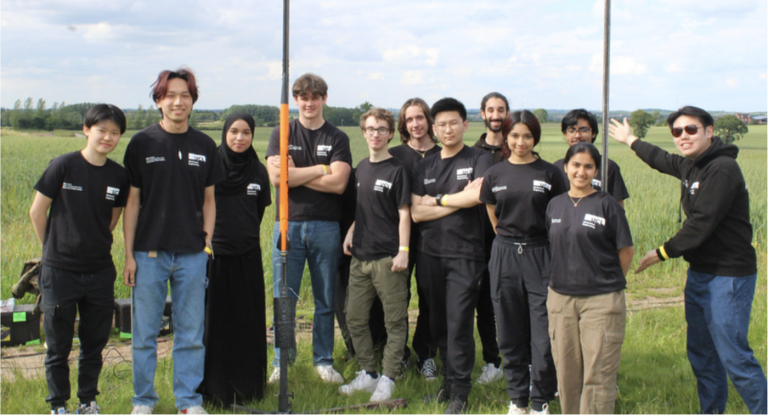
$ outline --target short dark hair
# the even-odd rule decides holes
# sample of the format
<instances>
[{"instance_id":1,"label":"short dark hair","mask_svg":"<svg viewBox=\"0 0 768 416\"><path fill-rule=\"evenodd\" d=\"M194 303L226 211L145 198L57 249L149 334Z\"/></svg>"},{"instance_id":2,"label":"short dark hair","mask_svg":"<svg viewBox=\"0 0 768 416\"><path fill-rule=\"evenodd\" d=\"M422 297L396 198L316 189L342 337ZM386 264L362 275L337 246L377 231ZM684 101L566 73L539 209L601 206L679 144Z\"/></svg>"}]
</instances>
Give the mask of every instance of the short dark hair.
<instances>
[{"instance_id":1,"label":"short dark hair","mask_svg":"<svg viewBox=\"0 0 768 416\"><path fill-rule=\"evenodd\" d=\"M374 107L363 113L360 117L360 126L363 131L365 130L365 126L368 118L373 117L377 120L381 120L386 122L390 131L392 132L394 138L395 126L395 119L393 114L388 110L382 108ZM392 140L391 137L388 142Z\"/></svg>"},{"instance_id":2,"label":"short dark hair","mask_svg":"<svg viewBox=\"0 0 768 416\"><path fill-rule=\"evenodd\" d=\"M443 98L434 103L431 109L431 114L433 119L435 119L437 114L443 112L454 111L458 111L463 121L467 121L467 112L465 106L459 101L453 98L447 97L448 98Z\"/></svg>"},{"instance_id":3,"label":"short dark hair","mask_svg":"<svg viewBox=\"0 0 768 416\"><path fill-rule=\"evenodd\" d=\"M582 108L583 109L576 109L572 110L565 115L561 122L561 132L565 133L568 128L576 125L579 119L583 119L587 120L593 133L592 144L596 140L599 130L597 120L593 114Z\"/></svg>"},{"instance_id":4,"label":"short dark hair","mask_svg":"<svg viewBox=\"0 0 768 416\"><path fill-rule=\"evenodd\" d=\"M434 143L438 142L435 136L433 128L434 120L431 114L429 105L422 98L410 98L402 106L398 115L398 124L397 129L400 134L402 143L405 144L410 140L410 135L407 129L407 121L405 117L405 113L408 108L412 106L417 106L421 108L427 120L428 128L428 135Z\"/></svg>"},{"instance_id":5,"label":"short dark hair","mask_svg":"<svg viewBox=\"0 0 768 416\"><path fill-rule=\"evenodd\" d=\"M679 116L684 116L695 117L699 119L705 129L710 126L714 126L714 120L711 114L704 110L700 108L693 106L685 106L670 114L667 119L667 123L671 130L674 123Z\"/></svg>"},{"instance_id":6,"label":"short dark hair","mask_svg":"<svg viewBox=\"0 0 768 416\"><path fill-rule=\"evenodd\" d=\"M297 78L294 83L292 89L292 94L294 98L308 96L313 97L317 96L322 97L327 96L328 85L320 76L310 73L306 73Z\"/></svg>"},{"instance_id":7,"label":"short dark hair","mask_svg":"<svg viewBox=\"0 0 768 416\"><path fill-rule=\"evenodd\" d=\"M168 82L173 79L178 78L182 79L187 82L189 91L193 101L193 104L198 100L199 94L198 88L196 84L196 78L193 72L188 68L181 67L175 71L167 70L161 71L153 84L151 85L152 89L150 95L154 102L161 100L167 95L168 89Z\"/></svg>"},{"instance_id":8,"label":"short dark hair","mask_svg":"<svg viewBox=\"0 0 768 416\"><path fill-rule=\"evenodd\" d=\"M601 156L598 150L593 144L584 142L579 142L569 147L565 155L564 160L564 166L567 166L569 162L572 157L579 153L589 153L595 163L596 168L599 170L601 167Z\"/></svg>"},{"instance_id":9,"label":"short dark hair","mask_svg":"<svg viewBox=\"0 0 768 416\"><path fill-rule=\"evenodd\" d=\"M121 135L126 132L126 117L121 109L111 104L96 104L87 111L84 121L84 126L90 129L93 126L102 121L111 120L118 126L119 126Z\"/></svg>"},{"instance_id":10,"label":"short dark hair","mask_svg":"<svg viewBox=\"0 0 768 416\"><path fill-rule=\"evenodd\" d=\"M522 123L528 127L534 139L534 147L539 143L541 136L541 126L536 116L528 110L513 111L502 123L502 134L504 139L502 143L502 148L501 152L503 157L506 158L510 157L511 151L507 142L507 137L512 130L515 124ZM539 157L538 152L532 152L534 156Z\"/></svg>"},{"instance_id":11,"label":"short dark hair","mask_svg":"<svg viewBox=\"0 0 768 416\"><path fill-rule=\"evenodd\" d=\"M506 97L500 93L496 92L491 92L483 97L481 101L481 111L485 112L486 105L488 100L492 98L498 98L503 100L506 106L506 109L509 110L510 108L509 103Z\"/></svg>"}]
</instances>

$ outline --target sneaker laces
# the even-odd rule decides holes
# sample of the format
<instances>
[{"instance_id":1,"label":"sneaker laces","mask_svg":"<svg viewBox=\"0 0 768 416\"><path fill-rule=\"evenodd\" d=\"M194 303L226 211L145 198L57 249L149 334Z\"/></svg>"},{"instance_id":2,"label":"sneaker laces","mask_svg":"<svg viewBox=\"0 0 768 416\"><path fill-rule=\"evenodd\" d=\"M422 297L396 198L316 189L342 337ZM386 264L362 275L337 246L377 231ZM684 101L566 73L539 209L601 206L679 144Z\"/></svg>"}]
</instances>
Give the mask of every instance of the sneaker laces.
<instances>
[{"instance_id":1,"label":"sneaker laces","mask_svg":"<svg viewBox=\"0 0 768 416\"><path fill-rule=\"evenodd\" d=\"M435 376L436 370L436 365L433 359L427 359L423 364L421 372L426 376Z\"/></svg>"}]
</instances>

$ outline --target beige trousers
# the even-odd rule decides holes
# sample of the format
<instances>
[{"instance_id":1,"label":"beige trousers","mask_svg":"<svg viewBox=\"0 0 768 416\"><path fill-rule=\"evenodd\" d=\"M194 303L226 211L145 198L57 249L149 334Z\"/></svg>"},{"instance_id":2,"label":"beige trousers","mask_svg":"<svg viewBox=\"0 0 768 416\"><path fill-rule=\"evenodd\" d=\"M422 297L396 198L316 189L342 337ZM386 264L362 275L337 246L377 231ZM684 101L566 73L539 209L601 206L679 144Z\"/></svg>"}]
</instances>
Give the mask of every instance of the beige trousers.
<instances>
[{"instance_id":1,"label":"beige trousers","mask_svg":"<svg viewBox=\"0 0 768 416\"><path fill-rule=\"evenodd\" d=\"M617 396L616 385L622 345L625 335L626 307L624 291L615 292L591 296L571 296L558 294L550 288L547 303L549 318L549 330L552 352L556 368L562 414L613 414Z\"/></svg>"}]
</instances>

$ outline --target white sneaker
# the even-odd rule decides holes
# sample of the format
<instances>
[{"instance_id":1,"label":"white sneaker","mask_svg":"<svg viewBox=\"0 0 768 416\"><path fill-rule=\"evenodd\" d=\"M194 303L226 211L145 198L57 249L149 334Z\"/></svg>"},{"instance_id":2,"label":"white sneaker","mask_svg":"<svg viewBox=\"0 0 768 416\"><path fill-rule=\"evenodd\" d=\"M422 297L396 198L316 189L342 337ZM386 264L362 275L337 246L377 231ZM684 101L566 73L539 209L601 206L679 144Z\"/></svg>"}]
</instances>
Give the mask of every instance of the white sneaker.
<instances>
[{"instance_id":1,"label":"white sneaker","mask_svg":"<svg viewBox=\"0 0 768 416\"><path fill-rule=\"evenodd\" d=\"M437 378L437 369L435 361L431 357L430 359L425 360L420 370L421 374L423 375L426 381L435 381Z\"/></svg>"},{"instance_id":2,"label":"white sneaker","mask_svg":"<svg viewBox=\"0 0 768 416\"><path fill-rule=\"evenodd\" d=\"M280 367L274 367L273 371L268 380L268 384L272 384L280 381Z\"/></svg>"},{"instance_id":3,"label":"white sneaker","mask_svg":"<svg viewBox=\"0 0 768 416\"><path fill-rule=\"evenodd\" d=\"M203 407L198 405L199 406L194 406L184 409L179 410L177 414L203 414L207 415L208 413Z\"/></svg>"},{"instance_id":4,"label":"white sneaker","mask_svg":"<svg viewBox=\"0 0 768 416\"><path fill-rule=\"evenodd\" d=\"M549 405L545 403L542 407L542 409L541 411L537 411L532 408L530 410L529 414L550 414L548 406Z\"/></svg>"},{"instance_id":5,"label":"white sneaker","mask_svg":"<svg viewBox=\"0 0 768 416\"><path fill-rule=\"evenodd\" d=\"M482 374L475 383L478 384L488 384L494 382L503 378L504 374L501 368L496 366L492 363L487 363L482 369Z\"/></svg>"},{"instance_id":6,"label":"white sneaker","mask_svg":"<svg viewBox=\"0 0 768 416\"><path fill-rule=\"evenodd\" d=\"M153 408L149 406L145 405L136 405L132 407L131 414L153 414Z\"/></svg>"},{"instance_id":7,"label":"white sneaker","mask_svg":"<svg viewBox=\"0 0 768 416\"><path fill-rule=\"evenodd\" d=\"M374 393L371 397L369 401L372 402L380 402L388 400L391 398L395 383L392 379L384 375L381 375L378 382Z\"/></svg>"},{"instance_id":8,"label":"white sneaker","mask_svg":"<svg viewBox=\"0 0 768 416\"><path fill-rule=\"evenodd\" d=\"M344 378L330 365L319 365L314 367L320 378L327 383L337 384L341 384L344 382Z\"/></svg>"},{"instance_id":9,"label":"white sneaker","mask_svg":"<svg viewBox=\"0 0 768 416\"><path fill-rule=\"evenodd\" d=\"M520 408L513 402L515 401L510 401L509 412L508 410L508 415L521 415L528 414L528 408L526 407Z\"/></svg>"},{"instance_id":10,"label":"white sneaker","mask_svg":"<svg viewBox=\"0 0 768 416\"><path fill-rule=\"evenodd\" d=\"M359 375L351 382L348 384L340 386L339 391L340 394L351 395L357 391L366 391L370 393L376 391L379 380L372 377L364 370L358 372L355 373Z\"/></svg>"}]
</instances>

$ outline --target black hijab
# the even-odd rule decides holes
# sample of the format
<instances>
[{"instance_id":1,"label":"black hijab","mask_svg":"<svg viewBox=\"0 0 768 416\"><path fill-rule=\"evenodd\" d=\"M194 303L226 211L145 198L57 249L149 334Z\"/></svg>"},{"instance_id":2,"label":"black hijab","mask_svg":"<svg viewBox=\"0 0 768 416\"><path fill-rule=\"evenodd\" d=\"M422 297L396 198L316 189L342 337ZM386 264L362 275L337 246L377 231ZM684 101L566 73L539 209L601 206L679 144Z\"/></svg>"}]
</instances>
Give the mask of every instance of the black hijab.
<instances>
[{"instance_id":1,"label":"black hijab","mask_svg":"<svg viewBox=\"0 0 768 416\"><path fill-rule=\"evenodd\" d=\"M238 153L229 148L226 141L227 132L234 122L241 120L245 121L249 126L253 133L255 125L253 117L244 112L236 112L231 114L226 118L222 133L222 139L218 151L226 170L226 179L215 187L218 193L229 194L237 193L245 189L258 170L260 162L256 153L252 145L242 153Z\"/></svg>"}]
</instances>

